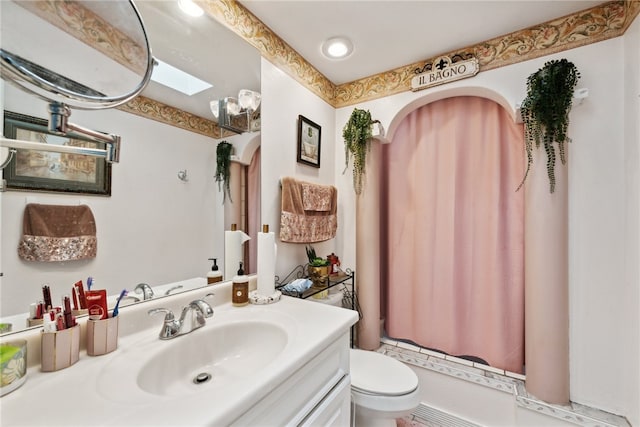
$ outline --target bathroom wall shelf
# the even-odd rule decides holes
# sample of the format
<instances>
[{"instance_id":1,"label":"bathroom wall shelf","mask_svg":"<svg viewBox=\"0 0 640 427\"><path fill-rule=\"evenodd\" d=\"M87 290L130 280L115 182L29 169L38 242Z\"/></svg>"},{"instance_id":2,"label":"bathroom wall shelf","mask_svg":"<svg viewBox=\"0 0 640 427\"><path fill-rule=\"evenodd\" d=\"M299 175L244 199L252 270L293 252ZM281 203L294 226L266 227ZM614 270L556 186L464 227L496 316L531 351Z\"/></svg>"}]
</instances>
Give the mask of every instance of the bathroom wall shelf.
<instances>
[{"instance_id":1,"label":"bathroom wall shelf","mask_svg":"<svg viewBox=\"0 0 640 427\"><path fill-rule=\"evenodd\" d=\"M307 271L308 264L297 266L281 280L278 276L275 277L276 289L281 291L283 295L306 299L327 291L332 288L342 286L341 290L343 293L342 306L357 311L360 319L363 317L357 300L355 284L355 272L348 268L346 270L334 275L329 275L326 281L326 286L322 287L312 287L303 292L291 291L284 290L284 286L293 280L303 278L308 278ZM352 348L354 342L355 324L351 332L351 342ZM317 301L322 301L322 299L317 299Z\"/></svg>"},{"instance_id":2,"label":"bathroom wall shelf","mask_svg":"<svg viewBox=\"0 0 640 427\"><path fill-rule=\"evenodd\" d=\"M300 298L305 299L325 291L341 284L348 284L353 285L355 278L355 272L349 269L343 272L328 276L325 286L321 288L317 287L312 287L303 292L285 290L284 286L291 281L295 279L308 278L306 273L308 264L296 266L284 279L280 280L277 275L275 279L276 283L276 289L280 290L283 294ZM355 310L356 309L355 298L352 305L350 303L351 308ZM344 290L349 290L345 285Z\"/></svg>"}]
</instances>

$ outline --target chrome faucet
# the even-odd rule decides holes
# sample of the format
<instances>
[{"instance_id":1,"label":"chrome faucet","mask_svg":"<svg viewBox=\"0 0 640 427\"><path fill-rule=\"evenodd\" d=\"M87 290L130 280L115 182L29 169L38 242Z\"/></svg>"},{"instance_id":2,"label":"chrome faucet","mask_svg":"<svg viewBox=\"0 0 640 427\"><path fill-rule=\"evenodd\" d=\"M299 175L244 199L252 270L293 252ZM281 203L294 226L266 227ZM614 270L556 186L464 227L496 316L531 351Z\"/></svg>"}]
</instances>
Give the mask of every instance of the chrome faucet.
<instances>
[{"instance_id":1,"label":"chrome faucet","mask_svg":"<svg viewBox=\"0 0 640 427\"><path fill-rule=\"evenodd\" d=\"M159 313L165 313L164 323L159 334L160 340L166 340L174 338L180 335L186 334L205 325L206 321L205 319L213 316L214 312L212 307L202 299L198 299L191 302L186 306L183 309L179 320L176 320L174 314L170 309L162 308L152 309L148 311L149 316ZM210 293L206 297L214 295Z\"/></svg>"},{"instance_id":2,"label":"chrome faucet","mask_svg":"<svg viewBox=\"0 0 640 427\"><path fill-rule=\"evenodd\" d=\"M154 293L152 289L148 284L144 283L139 283L134 289L135 293L139 294L143 294L143 300L148 300L153 298L154 297Z\"/></svg>"}]
</instances>

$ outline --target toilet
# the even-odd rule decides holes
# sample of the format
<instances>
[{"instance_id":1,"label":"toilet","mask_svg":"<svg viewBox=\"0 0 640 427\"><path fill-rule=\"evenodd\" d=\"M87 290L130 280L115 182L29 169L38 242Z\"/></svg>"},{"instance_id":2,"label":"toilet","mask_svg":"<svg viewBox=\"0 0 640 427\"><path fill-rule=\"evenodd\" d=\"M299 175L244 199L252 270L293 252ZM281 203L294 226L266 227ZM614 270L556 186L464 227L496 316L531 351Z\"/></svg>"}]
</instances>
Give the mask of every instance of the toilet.
<instances>
[{"instance_id":1,"label":"toilet","mask_svg":"<svg viewBox=\"0 0 640 427\"><path fill-rule=\"evenodd\" d=\"M411 369L400 362L388 356L375 352L356 349L350 349L351 388L352 402L355 413L355 427L371 427L396 426L396 419L410 414L419 404L419 389L417 376Z\"/></svg>"}]
</instances>

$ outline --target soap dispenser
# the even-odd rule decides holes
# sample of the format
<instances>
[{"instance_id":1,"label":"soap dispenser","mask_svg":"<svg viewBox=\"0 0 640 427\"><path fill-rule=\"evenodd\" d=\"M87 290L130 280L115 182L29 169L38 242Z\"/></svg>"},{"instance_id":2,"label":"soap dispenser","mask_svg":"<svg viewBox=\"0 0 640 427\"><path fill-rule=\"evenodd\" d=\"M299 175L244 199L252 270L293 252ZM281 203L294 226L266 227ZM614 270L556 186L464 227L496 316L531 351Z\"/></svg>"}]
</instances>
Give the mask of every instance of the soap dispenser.
<instances>
[{"instance_id":1,"label":"soap dispenser","mask_svg":"<svg viewBox=\"0 0 640 427\"><path fill-rule=\"evenodd\" d=\"M223 277L222 273L219 270L217 263L217 259L215 258L209 258L209 260L213 261L213 265L211 269L212 270L207 273L207 284L209 285L222 281Z\"/></svg>"},{"instance_id":2,"label":"soap dispenser","mask_svg":"<svg viewBox=\"0 0 640 427\"><path fill-rule=\"evenodd\" d=\"M245 274L243 268L243 264L241 261L239 264L239 269L236 276L232 279L232 305L238 307L247 305L249 302L249 278Z\"/></svg>"}]
</instances>

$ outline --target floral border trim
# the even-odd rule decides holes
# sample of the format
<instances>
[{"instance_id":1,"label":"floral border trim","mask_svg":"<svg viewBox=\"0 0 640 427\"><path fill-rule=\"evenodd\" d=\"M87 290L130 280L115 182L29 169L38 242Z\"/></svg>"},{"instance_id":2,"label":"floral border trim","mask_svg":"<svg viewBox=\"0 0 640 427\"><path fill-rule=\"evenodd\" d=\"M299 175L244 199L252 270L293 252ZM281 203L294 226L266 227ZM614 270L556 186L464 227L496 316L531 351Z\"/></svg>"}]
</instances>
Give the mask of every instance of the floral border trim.
<instances>
[{"instance_id":1,"label":"floral border trim","mask_svg":"<svg viewBox=\"0 0 640 427\"><path fill-rule=\"evenodd\" d=\"M221 129L214 121L203 118L143 96L138 96L125 104L116 108L122 111L160 122L216 139L222 138L234 135L236 133Z\"/></svg>"},{"instance_id":2,"label":"floral border trim","mask_svg":"<svg viewBox=\"0 0 640 427\"><path fill-rule=\"evenodd\" d=\"M40 0L38 1L23 1L17 2L20 6L31 12L65 32L109 57L115 61L141 75L145 73L147 66L147 56L143 47L135 41L87 8L76 2L49 0Z\"/></svg>"},{"instance_id":3,"label":"floral border trim","mask_svg":"<svg viewBox=\"0 0 640 427\"><path fill-rule=\"evenodd\" d=\"M622 35L640 11L640 3L636 0L617 0L580 12L563 17L523 30L476 44L458 51L450 52L443 54L451 57L472 54L480 61L480 72L497 68L597 42ZM436 57L337 86L335 91L333 106L338 108L391 95L410 90L410 83L416 68L420 68L425 63L433 62Z\"/></svg>"},{"instance_id":4,"label":"floral border trim","mask_svg":"<svg viewBox=\"0 0 640 427\"><path fill-rule=\"evenodd\" d=\"M197 0L208 14L255 47L264 57L333 107L338 108L409 91L411 78L415 75L414 70L435 59L431 58L342 85L336 85L331 82L263 23L235 0ZM501 67L616 37L622 35L640 12L640 2L636 0L616 0L523 30L499 37L447 54L452 57L457 55L465 57L471 53L478 58L481 72ZM230 136L229 131L223 131L213 122L181 111L146 98L130 102L123 110L215 138Z\"/></svg>"},{"instance_id":5,"label":"floral border trim","mask_svg":"<svg viewBox=\"0 0 640 427\"><path fill-rule=\"evenodd\" d=\"M333 107L339 108L408 91L415 69L433 61L435 57L340 85L335 85L257 18L235 0L197 0L207 13L256 48L264 57ZM622 35L640 12L640 0L616 0L526 29L486 41L445 55L453 57L475 55L480 64L480 72L524 61L616 37ZM121 63L131 64L135 62L135 47L125 40L126 36L108 30L100 20L80 18L85 15L66 12L62 15L57 9L67 3L50 0L36 2L43 10L47 19L56 25L66 25L61 16L68 15L76 25L76 37L92 44L100 44L112 58ZM234 134L219 128L215 122L185 112L145 97L140 96L118 109L134 114L214 138L222 138Z\"/></svg>"},{"instance_id":6,"label":"floral border trim","mask_svg":"<svg viewBox=\"0 0 640 427\"><path fill-rule=\"evenodd\" d=\"M333 83L310 64L303 57L256 17L235 0L198 0L199 5L210 15L256 48L262 56L271 62L318 96L333 106L333 95L336 87Z\"/></svg>"}]
</instances>

